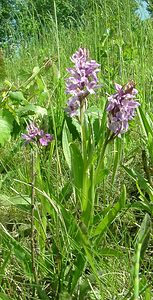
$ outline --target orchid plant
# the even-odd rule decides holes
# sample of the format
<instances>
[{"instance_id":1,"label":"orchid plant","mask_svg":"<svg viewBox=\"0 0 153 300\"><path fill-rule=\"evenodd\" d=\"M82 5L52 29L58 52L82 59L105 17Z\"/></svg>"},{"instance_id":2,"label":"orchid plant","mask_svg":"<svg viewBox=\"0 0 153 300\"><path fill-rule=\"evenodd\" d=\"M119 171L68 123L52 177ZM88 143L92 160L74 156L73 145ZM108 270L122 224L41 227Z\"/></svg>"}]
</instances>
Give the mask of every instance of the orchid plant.
<instances>
[{"instance_id":1,"label":"orchid plant","mask_svg":"<svg viewBox=\"0 0 153 300\"><path fill-rule=\"evenodd\" d=\"M72 118L75 119L80 127L81 137L81 152L76 143L69 140L70 151L69 156L72 159L68 163L74 178L74 185L76 190L76 194L79 200L82 213L82 220L85 224L88 227L93 224L94 213L95 193L97 186L101 181L104 175L103 172L105 153L107 145L113 140L128 130L128 124L131 119L133 119L135 110L140 104L135 99L138 92L135 88L135 83L131 81L122 87L122 86L116 83L115 85L116 93L108 96L108 103L106 106L106 110L104 108L102 120L99 120L99 135L98 142L95 141L94 122L94 117L92 120L92 109L91 112L91 117L88 116L88 98L90 94L94 95L101 86L98 82L97 74L100 72L100 65L96 61L89 58L89 50L81 48L72 55L71 60L74 64L74 68L69 68L66 70L70 73L70 77L66 79L66 92L70 97L67 103L66 113ZM80 179L76 178L76 169L73 162L76 156L76 151L79 158L78 164L80 164L80 172L78 175ZM65 130L67 130L67 140L69 135L65 124ZM106 120L106 113L107 111L107 123ZM67 157L66 149L65 156ZM65 138L66 133L64 133Z\"/></svg>"}]
</instances>

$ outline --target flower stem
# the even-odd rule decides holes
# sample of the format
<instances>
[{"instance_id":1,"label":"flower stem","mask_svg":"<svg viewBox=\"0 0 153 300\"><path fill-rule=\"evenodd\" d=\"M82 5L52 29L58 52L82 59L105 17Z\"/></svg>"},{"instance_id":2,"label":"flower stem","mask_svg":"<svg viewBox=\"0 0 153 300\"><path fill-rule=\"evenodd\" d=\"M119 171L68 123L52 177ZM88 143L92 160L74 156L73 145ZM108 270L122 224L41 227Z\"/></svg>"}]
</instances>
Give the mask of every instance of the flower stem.
<instances>
[{"instance_id":1,"label":"flower stem","mask_svg":"<svg viewBox=\"0 0 153 300\"><path fill-rule=\"evenodd\" d=\"M96 186L98 175L99 177L99 173L100 173L103 166L103 162L106 149L106 148L109 143L109 142L113 140L115 136L115 135L113 132L111 136L110 135L111 132L108 130L105 140L103 144L102 149L100 153L100 154L97 166L95 173L95 184Z\"/></svg>"},{"instance_id":2,"label":"flower stem","mask_svg":"<svg viewBox=\"0 0 153 300\"><path fill-rule=\"evenodd\" d=\"M38 282L36 266L35 261L35 231L34 220L35 202L35 178L36 174L35 169L35 155L33 149L31 151L32 170L32 174L31 189L31 251L32 269L34 279L33 296L35 296L36 290L35 286L36 286Z\"/></svg>"}]
</instances>

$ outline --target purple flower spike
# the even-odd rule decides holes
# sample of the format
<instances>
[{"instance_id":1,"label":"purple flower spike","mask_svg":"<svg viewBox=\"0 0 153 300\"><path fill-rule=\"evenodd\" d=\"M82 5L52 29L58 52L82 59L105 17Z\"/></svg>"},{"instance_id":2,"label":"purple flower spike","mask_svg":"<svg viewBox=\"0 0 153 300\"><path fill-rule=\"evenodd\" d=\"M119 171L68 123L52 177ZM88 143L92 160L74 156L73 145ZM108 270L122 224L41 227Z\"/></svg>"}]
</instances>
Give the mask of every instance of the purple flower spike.
<instances>
[{"instance_id":1,"label":"purple flower spike","mask_svg":"<svg viewBox=\"0 0 153 300\"><path fill-rule=\"evenodd\" d=\"M135 111L135 109L141 104L134 100L136 95L138 92L135 88L135 84L133 81L129 81L126 85L122 87L122 86L116 83L115 85L116 93L108 97L108 104L107 108L108 114L108 125L109 129L115 133L115 135L118 135L127 132L128 128L128 121L133 119Z\"/></svg>"},{"instance_id":2,"label":"purple flower spike","mask_svg":"<svg viewBox=\"0 0 153 300\"><path fill-rule=\"evenodd\" d=\"M66 70L70 73L70 77L66 79L66 93L71 95L72 96L68 102L67 101L68 108L66 108L66 112L72 117L78 115L77 111L80 106L88 95L90 94L94 94L95 93L95 89L99 87L98 82L97 73L101 70L99 69L100 65L94 60L89 60L89 52L86 48L81 48L77 51L75 52L71 58L71 60L74 64L74 68L69 68Z\"/></svg>"},{"instance_id":3,"label":"purple flower spike","mask_svg":"<svg viewBox=\"0 0 153 300\"><path fill-rule=\"evenodd\" d=\"M47 146L49 142L50 142L54 139L53 136L47 133L46 135L44 132L44 131L35 126L34 123L31 122L27 127L26 130L27 130L27 134L23 134L21 135L24 140L25 140L25 144L27 144L31 142L39 143L38 142L38 140L40 144L44 146Z\"/></svg>"}]
</instances>

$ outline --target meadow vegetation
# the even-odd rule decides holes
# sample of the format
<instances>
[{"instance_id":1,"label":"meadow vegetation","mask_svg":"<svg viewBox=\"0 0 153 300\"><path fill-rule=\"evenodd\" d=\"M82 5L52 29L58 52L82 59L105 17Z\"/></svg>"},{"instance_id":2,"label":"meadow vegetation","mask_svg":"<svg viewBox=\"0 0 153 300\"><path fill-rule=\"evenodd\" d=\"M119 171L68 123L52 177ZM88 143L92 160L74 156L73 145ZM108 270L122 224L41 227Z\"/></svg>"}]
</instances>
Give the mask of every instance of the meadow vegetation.
<instances>
[{"instance_id":1,"label":"meadow vegetation","mask_svg":"<svg viewBox=\"0 0 153 300\"><path fill-rule=\"evenodd\" d=\"M64 300L84 300L119 299L124 300L153 299L153 234L152 227L153 205L153 116L152 98L153 94L153 26L152 19L141 20L135 12L138 4L133 0L118 1L110 0L84 1L51 1L51 8L47 0L42 7L41 1L23 1L22 10L14 6L13 18L4 30L0 30L0 35L3 35L0 54L0 299L5 300L47 299ZM128 102L127 107L129 128L121 128L111 123L116 112L112 105L117 93L123 98L128 94ZM66 80L71 76L76 78L75 67L79 68L77 58L69 60L76 51L83 51L83 58L88 65L86 79L78 77L77 88L71 86L73 79ZM132 102L136 111L134 117L129 120L133 113L128 107ZM82 88L78 88L80 81L84 83ZM7 17L9 5L5 11ZM15 1L16 6L21 2Z\"/></svg>"}]
</instances>

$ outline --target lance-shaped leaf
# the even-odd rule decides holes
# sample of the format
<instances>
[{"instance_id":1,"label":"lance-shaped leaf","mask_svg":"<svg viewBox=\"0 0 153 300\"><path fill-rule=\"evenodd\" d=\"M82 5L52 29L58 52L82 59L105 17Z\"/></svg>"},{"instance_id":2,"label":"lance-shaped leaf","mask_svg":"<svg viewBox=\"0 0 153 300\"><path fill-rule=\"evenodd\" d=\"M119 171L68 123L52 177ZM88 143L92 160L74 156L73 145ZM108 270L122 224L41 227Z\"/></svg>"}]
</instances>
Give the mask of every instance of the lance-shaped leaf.
<instances>
[{"instance_id":1,"label":"lance-shaped leaf","mask_svg":"<svg viewBox=\"0 0 153 300\"><path fill-rule=\"evenodd\" d=\"M125 205L126 195L126 188L124 185L123 187L119 201L109 210L107 214L97 226L93 232L93 236L95 236L100 235L100 236L104 234L109 227L112 222L113 222L117 215L120 211Z\"/></svg>"}]
</instances>

